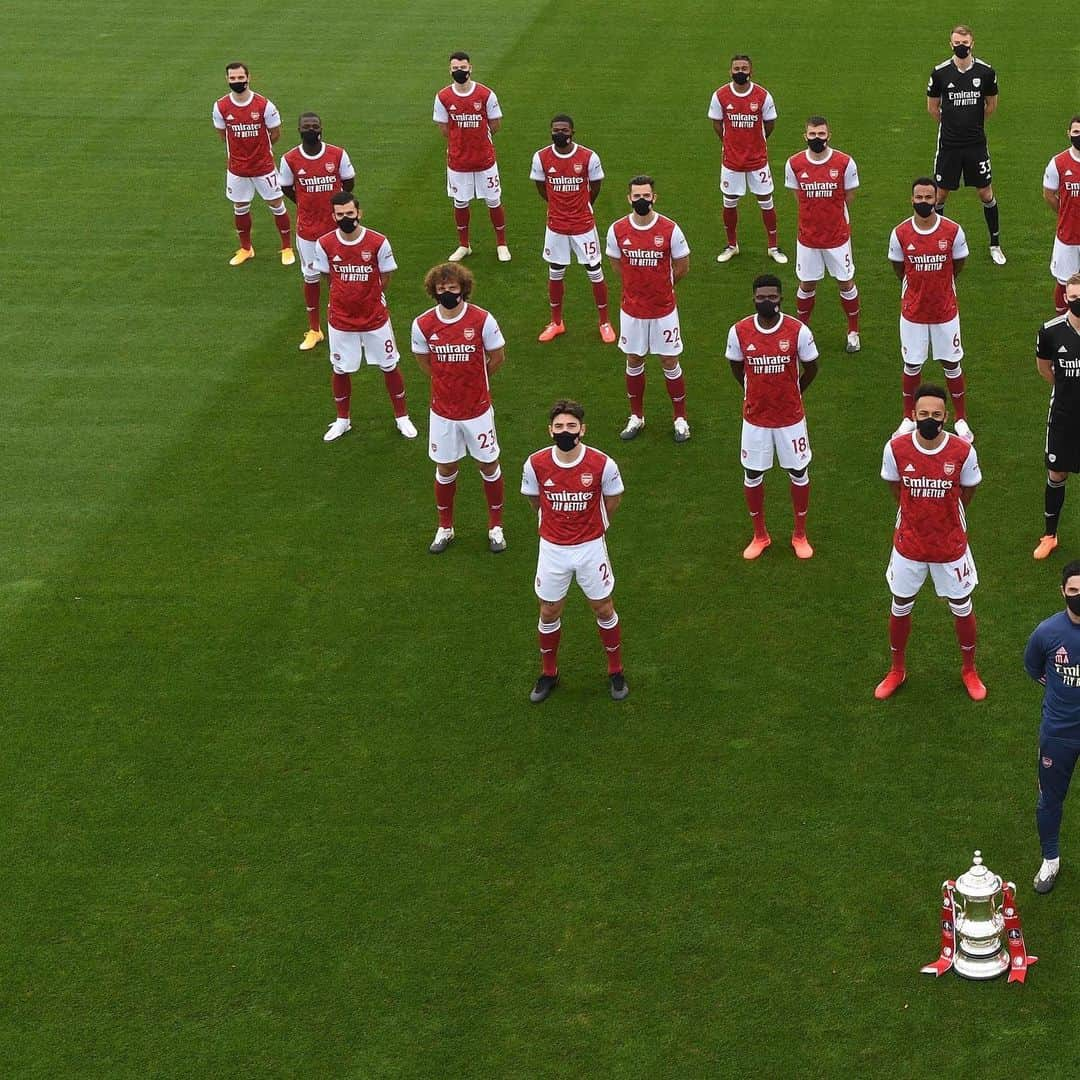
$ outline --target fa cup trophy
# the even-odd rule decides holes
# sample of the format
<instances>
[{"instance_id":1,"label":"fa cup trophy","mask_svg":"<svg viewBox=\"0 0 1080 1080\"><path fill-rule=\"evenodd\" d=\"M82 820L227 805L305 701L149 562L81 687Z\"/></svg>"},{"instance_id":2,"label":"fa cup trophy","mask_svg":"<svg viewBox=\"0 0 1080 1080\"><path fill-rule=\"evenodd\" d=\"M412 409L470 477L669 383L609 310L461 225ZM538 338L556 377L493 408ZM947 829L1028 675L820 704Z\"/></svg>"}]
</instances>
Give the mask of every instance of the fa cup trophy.
<instances>
[{"instance_id":1,"label":"fa cup trophy","mask_svg":"<svg viewBox=\"0 0 1080 1080\"><path fill-rule=\"evenodd\" d=\"M946 881L942 887L942 945L938 960L921 968L922 972L939 976L952 968L963 978L988 981L1009 970L1009 982L1024 982L1028 967L1038 959L1026 953L1020 919L1015 903L1015 885L992 873L983 863L980 851L975 851L972 867L955 881Z\"/></svg>"}]
</instances>

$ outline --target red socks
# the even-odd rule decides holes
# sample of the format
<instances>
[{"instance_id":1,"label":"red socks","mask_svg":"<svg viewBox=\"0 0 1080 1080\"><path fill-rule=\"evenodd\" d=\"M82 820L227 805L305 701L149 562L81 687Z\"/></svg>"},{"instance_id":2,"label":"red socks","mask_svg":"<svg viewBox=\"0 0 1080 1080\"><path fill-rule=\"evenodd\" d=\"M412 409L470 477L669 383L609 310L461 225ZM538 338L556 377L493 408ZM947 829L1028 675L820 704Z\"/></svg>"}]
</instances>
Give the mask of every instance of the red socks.
<instances>
[{"instance_id":1,"label":"red socks","mask_svg":"<svg viewBox=\"0 0 1080 1080\"><path fill-rule=\"evenodd\" d=\"M338 419L348 419L350 415L351 377L347 374L340 374L332 372L332 388Z\"/></svg>"},{"instance_id":2,"label":"red socks","mask_svg":"<svg viewBox=\"0 0 1080 1080\"><path fill-rule=\"evenodd\" d=\"M497 244L506 246L506 231L505 212L502 204L488 208L490 219L495 231Z\"/></svg>"},{"instance_id":3,"label":"red socks","mask_svg":"<svg viewBox=\"0 0 1080 1080\"><path fill-rule=\"evenodd\" d=\"M621 631L618 614L614 613L610 622L606 625L598 619L597 624L599 635L604 646L607 657L608 674L612 675L622 671L621 652Z\"/></svg>"},{"instance_id":4,"label":"red socks","mask_svg":"<svg viewBox=\"0 0 1080 1080\"><path fill-rule=\"evenodd\" d=\"M400 418L407 415L408 411L407 407L406 392L402 376L397 366L392 369L382 371L387 392L391 400L395 418Z\"/></svg>"},{"instance_id":5,"label":"red socks","mask_svg":"<svg viewBox=\"0 0 1080 1080\"><path fill-rule=\"evenodd\" d=\"M251 239L252 221L250 210L243 213L234 213L234 222L239 242L241 248L247 250L251 249Z\"/></svg>"},{"instance_id":6,"label":"red socks","mask_svg":"<svg viewBox=\"0 0 1080 1080\"><path fill-rule=\"evenodd\" d=\"M955 631L962 652L962 671L967 672L975 670L976 626L974 611L970 611L964 616L954 616Z\"/></svg>"},{"instance_id":7,"label":"red socks","mask_svg":"<svg viewBox=\"0 0 1080 1080\"><path fill-rule=\"evenodd\" d=\"M460 246L469 247L469 236L470 210L468 206L461 208L454 206L454 218L458 236L458 242Z\"/></svg>"},{"instance_id":8,"label":"red socks","mask_svg":"<svg viewBox=\"0 0 1080 1080\"><path fill-rule=\"evenodd\" d=\"M1053 300L1056 313L1059 315L1065 314L1068 310L1066 298L1065 286L1059 283L1055 283L1054 294Z\"/></svg>"},{"instance_id":9,"label":"red socks","mask_svg":"<svg viewBox=\"0 0 1080 1080\"><path fill-rule=\"evenodd\" d=\"M764 483L759 483L755 486L744 485L744 494L754 528L755 539L765 539L768 535L764 514L764 504L765 492Z\"/></svg>"},{"instance_id":10,"label":"red socks","mask_svg":"<svg viewBox=\"0 0 1080 1080\"><path fill-rule=\"evenodd\" d=\"M565 283L563 279L553 280L549 278L549 298L551 309L551 322L558 324L562 322L563 318L563 301L565 289Z\"/></svg>"},{"instance_id":11,"label":"red socks","mask_svg":"<svg viewBox=\"0 0 1080 1080\"><path fill-rule=\"evenodd\" d=\"M453 527L453 514L456 489L457 475L456 471L452 477L443 477L437 471L434 488L439 527L448 529Z\"/></svg>"},{"instance_id":12,"label":"red socks","mask_svg":"<svg viewBox=\"0 0 1080 1080\"><path fill-rule=\"evenodd\" d=\"M796 315L798 319L806 325L809 325L811 316L816 300L816 293L805 294L802 289L798 289L796 295L797 308Z\"/></svg>"},{"instance_id":13,"label":"red socks","mask_svg":"<svg viewBox=\"0 0 1080 1080\"><path fill-rule=\"evenodd\" d=\"M891 656L891 670L898 672L905 672L905 656L906 646L911 630L911 611L904 615L897 615L890 612L889 629L889 636Z\"/></svg>"},{"instance_id":14,"label":"red socks","mask_svg":"<svg viewBox=\"0 0 1080 1080\"><path fill-rule=\"evenodd\" d=\"M678 419L686 419L686 405L685 400L686 394L684 377L680 364L673 369L664 369L665 385L673 406L673 418Z\"/></svg>"},{"instance_id":15,"label":"red socks","mask_svg":"<svg viewBox=\"0 0 1080 1080\"><path fill-rule=\"evenodd\" d=\"M646 380L644 365L642 365L641 370L635 374L627 372L625 377L627 394L631 413L639 417L643 417L643 404Z\"/></svg>"},{"instance_id":16,"label":"red socks","mask_svg":"<svg viewBox=\"0 0 1080 1080\"><path fill-rule=\"evenodd\" d=\"M287 209L283 205L281 213L275 213L273 217L275 225L278 229L281 241L281 249L286 250L290 248L292 243L291 236L291 227L290 218Z\"/></svg>"},{"instance_id":17,"label":"red socks","mask_svg":"<svg viewBox=\"0 0 1080 1080\"><path fill-rule=\"evenodd\" d=\"M801 485L792 481L790 486L791 498L794 514L794 536L802 538L806 537L806 520L808 509L810 490L810 484L808 480Z\"/></svg>"},{"instance_id":18,"label":"red socks","mask_svg":"<svg viewBox=\"0 0 1080 1080\"><path fill-rule=\"evenodd\" d=\"M557 619L553 624L538 623L538 640L542 666L542 674L553 678L558 672L557 656L561 635L561 620Z\"/></svg>"},{"instance_id":19,"label":"red socks","mask_svg":"<svg viewBox=\"0 0 1080 1080\"><path fill-rule=\"evenodd\" d=\"M763 223L767 234L767 244L769 248L774 248L778 246L777 235L777 217L775 208L771 207L761 209Z\"/></svg>"},{"instance_id":20,"label":"red socks","mask_svg":"<svg viewBox=\"0 0 1080 1080\"><path fill-rule=\"evenodd\" d=\"M504 498L504 481L500 467L492 478L482 475L484 492L488 507L488 529L494 528L502 525L502 513Z\"/></svg>"},{"instance_id":21,"label":"red socks","mask_svg":"<svg viewBox=\"0 0 1080 1080\"><path fill-rule=\"evenodd\" d=\"M859 327L860 301L857 286L847 295L842 291L840 295L840 302L847 318L848 331L858 333Z\"/></svg>"},{"instance_id":22,"label":"red socks","mask_svg":"<svg viewBox=\"0 0 1080 1080\"><path fill-rule=\"evenodd\" d=\"M603 324L609 322L608 309L608 292L606 282L602 280L591 284L598 312L599 322Z\"/></svg>"},{"instance_id":23,"label":"red socks","mask_svg":"<svg viewBox=\"0 0 1080 1080\"><path fill-rule=\"evenodd\" d=\"M965 389L965 379L962 371L958 371L954 376L946 372L946 384L952 403L956 420L966 420Z\"/></svg>"},{"instance_id":24,"label":"red socks","mask_svg":"<svg viewBox=\"0 0 1080 1080\"><path fill-rule=\"evenodd\" d=\"M304 293L305 305L308 319L309 329L316 332L320 331L320 282L316 281L312 283L304 281Z\"/></svg>"},{"instance_id":25,"label":"red socks","mask_svg":"<svg viewBox=\"0 0 1080 1080\"><path fill-rule=\"evenodd\" d=\"M914 410L914 395L921 382L921 373L912 375L904 371L902 379L903 414L904 418L911 418Z\"/></svg>"},{"instance_id":26,"label":"red socks","mask_svg":"<svg viewBox=\"0 0 1080 1080\"><path fill-rule=\"evenodd\" d=\"M737 246L737 233L738 211L737 207L724 207L723 212L723 221L726 233L727 242L728 246Z\"/></svg>"}]
</instances>

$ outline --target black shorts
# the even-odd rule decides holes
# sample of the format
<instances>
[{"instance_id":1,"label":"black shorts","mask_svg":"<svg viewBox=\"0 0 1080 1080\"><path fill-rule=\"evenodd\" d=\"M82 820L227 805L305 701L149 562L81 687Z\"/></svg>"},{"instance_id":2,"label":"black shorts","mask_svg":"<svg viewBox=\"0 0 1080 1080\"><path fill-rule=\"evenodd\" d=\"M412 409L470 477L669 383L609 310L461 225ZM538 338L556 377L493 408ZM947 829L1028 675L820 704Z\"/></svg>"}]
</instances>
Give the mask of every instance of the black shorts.
<instances>
[{"instance_id":1,"label":"black shorts","mask_svg":"<svg viewBox=\"0 0 1080 1080\"><path fill-rule=\"evenodd\" d=\"M956 190L961 186L961 176L965 186L980 189L990 186L992 181L991 162L987 144L984 143L955 148L939 148L935 157L934 170L934 178L939 186L951 191Z\"/></svg>"},{"instance_id":2,"label":"black shorts","mask_svg":"<svg viewBox=\"0 0 1080 1080\"><path fill-rule=\"evenodd\" d=\"M1047 427L1045 461L1047 469L1055 472L1080 473L1080 426L1074 423L1066 424L1054 424L1052 420Z\"/></svg>"}]
</instances>

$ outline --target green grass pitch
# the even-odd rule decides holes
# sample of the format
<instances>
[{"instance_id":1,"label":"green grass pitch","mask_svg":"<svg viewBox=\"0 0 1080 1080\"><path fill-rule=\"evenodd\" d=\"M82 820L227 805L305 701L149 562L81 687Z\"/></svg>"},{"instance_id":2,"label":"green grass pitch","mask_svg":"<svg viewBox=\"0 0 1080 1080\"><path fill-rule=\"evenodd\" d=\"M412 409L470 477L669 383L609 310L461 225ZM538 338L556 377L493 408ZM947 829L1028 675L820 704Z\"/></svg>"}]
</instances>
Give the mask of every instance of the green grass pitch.
<instances>
[{"instance_id":1,"label":"green grass pitch","mask_svg":"<svg viewBox=\"0 0 1080 1080\"><path fill-rule=\"evenodd\" d=\"M1037 565L1046 387L1034 373L1033 333L1050 312L1052 219L1040 196L1042 171L1078 106L1078 50L1066 16L999 1L940 15L885 3L747 7L686 0L635 8L581 0L236 7L109 0L93 8L8 6L0 82L7 120L0 549L2 745L0 772L0 1061L7 1077L591 1077L1077 1075L1079 796L1065 811L1065 871L1052 897L1032 897L1037 692L1020 667L1026 634L1056 607L1059 566L1080 548L1080 489L1069 488L1059 557ZM467 462L458 491L458 543L440 560L425 554L435 523L426 447L397 437L376 372L355 379L353 434L331 447L319 439L332 414L326 356L296 351L304 326L299 272L279 266L269 212L255 206L255 262L236 271L221 151L209 117L227 59L242 58L286 118L285 149L300 110L320 111L327 138L350 149L369 223L390 235L401 267L389 299L400 343L425 302L421 274L455 246L439 136L429 117L449 50L465 47L505 107L498 147L514 262L500 267L482 206L474 207L476 296L504 326L508 359L494 386L509 498L506 555L487 554L481 485ZM970 511L985 704L965 698L949 612L925 590L915 610L908 687L884 705L870 696L887 663L885 567L893 508L877 470L899 408L898 294L885 246L935 145L923 89L955 17L975 21L977 48L1001 73L1001 109L988 125L1008 266L992 267L975 194L962 190L949 204L973 244L960 289L971 417L986 480ZM848 357L834 283L823 283L814 319L823 368L807 399L814 450L810 564L798 564L786 543L790 506L782 475L767 477L773 549L751 566L738 556L749 535L738 462L739 395L722 354L727 326L750 310L750 279L767 266L759 215L744 203L741 257L722 268L717 143L704 112L732 53L746 51L779 106L772 168L800 147L803 118L822 111L862 172L853 218L865 351ZM647 170L694 251L681 295L692 441L673 446L658 363L650 360L647 433L629 446L616 439L625 414L621 355L597 340L584 272L567 275L567 335L547 348L534 342L547 314L540 203L527 172L553 112L568 111L609 176L597 206L602 229L622 212L625 179ZM628 490L610 536L631 698L610 702L595 627L576 595L564 616L563 686L542 709L526 701L536 671L533 518L516 491L521 460L545 441L545 408L563 393L585 401L591 441L620 461ZM919 976L937 950L938 885L965 869L976 846L993 869L1016 880L1029 945L1042 958L1023 989ZM408 353L402 363L416 421L425 420L426 385ZM794 200L778 190L781 243L794 254ZM781 271L794 310L792 266Z\"/></svg>"}]
</instances>

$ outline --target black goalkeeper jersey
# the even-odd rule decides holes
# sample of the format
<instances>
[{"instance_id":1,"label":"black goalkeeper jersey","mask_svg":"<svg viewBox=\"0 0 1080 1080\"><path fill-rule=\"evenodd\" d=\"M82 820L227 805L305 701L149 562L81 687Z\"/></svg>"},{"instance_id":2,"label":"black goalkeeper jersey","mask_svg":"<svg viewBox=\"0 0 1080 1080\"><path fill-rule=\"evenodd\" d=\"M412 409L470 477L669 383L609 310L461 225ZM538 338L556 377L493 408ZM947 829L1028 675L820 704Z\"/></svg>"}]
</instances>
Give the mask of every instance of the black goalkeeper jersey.
<instances>
[{"instance_id":1,"label":"black goalkeeper jersey","mask_svg":"<svg viewBox=\"0 0 1080 1080\"><path fill-rule=\"evenodd\" d=\"M1059 423L1080 424L1080 335L1069 322L1067 316L1063 315L1044 323L1039 330L1036 343L1036 357L1050 363L1055 378L1051 395L1049 423Z\"/></svg>"},{"instance_id":2,"label":"black goalkeeper jersey","mask_svg":"<svg viewBox=\"0 0 1080 1080\"><path fill-rule=\"evenodd\" d=\"M927 88L927 97L941 99L941 117L938 147L946 149L980 144L985 142L985 99L999 94L995 70L977 57L968 71L959 71L952 60L945 61L932 70Z\"/></svg>"}]
</instances>

